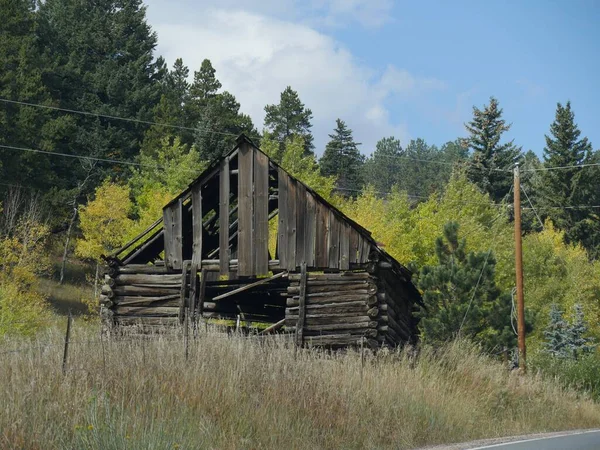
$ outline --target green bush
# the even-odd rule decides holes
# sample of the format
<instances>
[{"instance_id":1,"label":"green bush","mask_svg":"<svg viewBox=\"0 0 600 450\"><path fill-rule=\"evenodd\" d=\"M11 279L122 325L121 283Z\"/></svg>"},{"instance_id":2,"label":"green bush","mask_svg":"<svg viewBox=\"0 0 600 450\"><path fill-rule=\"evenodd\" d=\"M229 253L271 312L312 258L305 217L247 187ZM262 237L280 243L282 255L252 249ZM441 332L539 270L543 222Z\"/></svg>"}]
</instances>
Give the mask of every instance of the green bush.
<instances>
[{"instance_id":1,"label":"green bush","mask_svg":"<svg viewBox=\"0 0 600 450\"><path fill-rule=\"evenodd\" d=\"M568 359L555 357L541 352L534 355L530 359L530 366L534 371L538 372L544 377L548 377L555 378L562 384L590 394L596 401L600 400L600 355L596 353L584 355L576 359Z\"/></svg>"}]
</instances>

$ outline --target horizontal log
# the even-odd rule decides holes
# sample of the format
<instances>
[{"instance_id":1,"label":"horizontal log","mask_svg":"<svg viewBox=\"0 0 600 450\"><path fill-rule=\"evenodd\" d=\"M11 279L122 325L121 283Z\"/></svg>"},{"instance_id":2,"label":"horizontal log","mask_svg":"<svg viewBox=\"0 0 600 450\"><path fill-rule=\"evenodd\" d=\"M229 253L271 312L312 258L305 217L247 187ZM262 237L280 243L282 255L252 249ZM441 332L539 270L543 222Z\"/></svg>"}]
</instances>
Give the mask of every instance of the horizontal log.
<instances>
[{"instance_id":1,"label":"horizontal log","mask_svg":"<svg viewBox=\"0 0 600 450\"><path fill-rule=\"evenodd\" d=\"M244 314L243 321L259 322L264 323L275 323L281 320L281 316L277 317L264 315L248 314ZM203 311L202 317L212 319L235 320L237 319L238 314L229 314L218 312Z\"/></svg>"},{"instance_id":2,"label":"horizontal log","mask_svg":"<svg viewBox=\"0 0 600 450\"><path fill-rule=\"evenodd\" d=\"M351 302L362 302L362 304L369 306L373 306L377 304L377 300L375 296L369 296L364 294L360 295L351 295L347 294L334 297L311 297L307 299L307 304L314 305L318 304L333 303L337 303L341 304ZM286 299L286 305L291 307L299 305L299 299L300 298L296 297Z\"/></svg>"},{"instance_id":3,"label":"horizontal log","mask_svg":"<svg viewBox=\"0 0 600 450\"><path fill-rule=\"evenodd\" d=\"M364 321L366 322L350 323L321 324L317 325L305 324L304 329L310 331L317 331L340 330L357 330L359 329L364 330L373 328L377 328L377 321Z\"/></svg>"},{"instance_id":4,"label":"horizontal log","mask_svg":"<svg viewBox=\"0 0 600 450\"><path fill-rule=\"evenodd\" d=\"M351 323L368 322L374 320L368 316L364 315L360 316L352 315L344 315L340 316L324 315L320 314L316 315L312 314L307 314L304 322L308 325L326 324L339 323ZM299 316L287 316L286 319L286 326L295 326Z\"/></svg>"},{"instance_id":5,"label":"horizontal log","mask_svg":"<svg viewBox=\"0 0 600 450\"><path fill-rule=\"evenodd\" d=\"M142 305L168 301L172 300L176 300L180 298L180 294L171 294L173 295L159 296L149 296L145 297L135 296L115 296L113 300L115 304L122 305L131 305L138 304Z\"/></svg>"},{"instance_id":6,"label":"horizontal log","mask_svg":"<svg viewBox=\"0 0 600 450\"><path fill-rule=\"evenodd\" d=\"M352 302L335 303L317 304L307 304L306 309L307 313L332 313L355 312L366 312L367 308L365 301L354 301ZM291 307L286 309L286 315L298 314L299 307Z\"/></svg>"},{"instance_id":7,"label":"horizontal log","mask_svg":"<svg viewBox=\"0 0 600 450\"><path fill-rule=\"evenodd\" d=\"M334 334L332 335L306 336L304 341L309 345L346 345L359 344L363 338L361 335L341 334Z\"/></svg>"},{"instance_id":8,"label":"horizontal log","mask_svg":"<svg viewBox=\"0 0 600 450\"><path fill-rule=\"evenodd\" d=\"M310 285L311 281L332 280L340 281L351 280L356 280L367 279L371 277L367 272L339 272L341 273L329 274L308 274L307 280ZM300 281L300 274L290 274L289 279L293 281Z\"/></svg>"},{"instance_id":9,"label":"horizontal log","mask_svg":"<svg viewBox=\"0 0 600 450\"><path fill-rule=\"evenodd\" d=\"M147 284L153 285L181 283L181 274L143 274L137 273L135 274L124 274L116 276L114 280L117 285L124 285Z\"/></svg>"},{"instance_id":10,"label":"horizontal log","mask_svg":"<svg viewBox=\"0 0 600 450\"><path fill-rule=\"evenodd\" d=\"M161 288L149 287L127 286L118 286L113 289L115 295L124 296L140 295L141 296L157 296L172 295L180 292L181 288L180 286L177 288Z\"/></svg>"},{"instance_id":11,"label":"horizontal log","mask_svg":"<svg viewBox=\"0 0 600 450\"><path fill-rule=\"evenodd\" d=\"M154 306L150 307L130 306L118 306L113 309L116 315L124 316L129 315L134 315L141 316L145 315L152 316L162 316L166 317L173 316L177 316L180 308L175 306L171 307L158 307Z\"/></svg>"},{"instance_id":12,"label":"horizontal log","mask_svg":"<svg viewBox=\"0 0 600 450\"><path fill-rule=\"evenodd\" d=\"M155 317L133 316L114 316L115 324L126 326L127 325L139 325L143 326L147 325L152 326L158 326L173 327L179 325L179 321L177 317Z\"/></svg>"},{"instance_id":13,"label":"horizontal log","mask_svg":"<svg viewBox=\"0 0 600 450\"><path fill-rule=\"evenodd\" d=\"M320 280L316 279L309 282L309 287L326 286L341 286L362 285L374 282L368 279L360 278L358 279L351 279L343 280L345 279L329 280ZM299 284L299 280L291 280L290 286L298 288Z\"/></svg>"},{"instance_id":14,"label":"horizontal log","mask_svg":"<svg viewBox=\"0 0 600 450\"><path fill-rule=\"evenodd\" d=\"M142 264L127 264L129 265L113 267L116 269L112 272L115 274L166 274L167 272L166 266L163 265L161 266Z\"/></svg>"},{"instance_id":15,"label":"horizontal log","mask_svg":"<svg viewBox=\"0 0 600 450\"><path fill-rule=\"evenodd\" d=\"M361 336L371 338L375 338L379 335L377 329L373 328L347 329L325 330L307 330L305 326L303 333L306 336L324 336L340 334L347 334L360 337ZM295 327L286 327L286 332L293 333L297 332Z\"/></svg>"},{"instance_id":16,"label":"horizontal log","mask_svg":"<svg viewBox=\"0 0 600 450\"><path fill-rule=\"evenodd\" d=\"M376 284L365 281L361 281L344 284L334 284L316 285L308 284L306 289L308 295L312 294L323 293L347 291L351 291L364 289L371 290L371 289L376 290ZM289 286L287 290L288 294L292 294L299 295L299 286Z\"/></svg>"}]
</instances>

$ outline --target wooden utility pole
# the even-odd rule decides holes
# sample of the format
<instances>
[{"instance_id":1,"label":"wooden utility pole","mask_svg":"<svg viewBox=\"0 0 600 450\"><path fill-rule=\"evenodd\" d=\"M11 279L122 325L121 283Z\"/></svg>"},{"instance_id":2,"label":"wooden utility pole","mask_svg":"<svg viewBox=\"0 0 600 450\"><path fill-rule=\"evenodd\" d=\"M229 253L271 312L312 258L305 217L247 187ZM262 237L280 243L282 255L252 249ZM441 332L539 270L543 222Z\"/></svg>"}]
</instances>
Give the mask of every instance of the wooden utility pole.
<instances>
[{"instance_id":1,"label":"wooden utility pole","mask_svg":"<svg viewBox=\"0 0 600 450\"><path fill-rule=\"evenodd\" d=\"M526 370L526 354L525 331L524 306L523 274L522 255L521 217L520 184L520 173L518 163L514 170L514 218L515 258L516 280L517 306L517 326L518 338L519 360L519 365L522 370Z\"/></svg>"}]
</instances>

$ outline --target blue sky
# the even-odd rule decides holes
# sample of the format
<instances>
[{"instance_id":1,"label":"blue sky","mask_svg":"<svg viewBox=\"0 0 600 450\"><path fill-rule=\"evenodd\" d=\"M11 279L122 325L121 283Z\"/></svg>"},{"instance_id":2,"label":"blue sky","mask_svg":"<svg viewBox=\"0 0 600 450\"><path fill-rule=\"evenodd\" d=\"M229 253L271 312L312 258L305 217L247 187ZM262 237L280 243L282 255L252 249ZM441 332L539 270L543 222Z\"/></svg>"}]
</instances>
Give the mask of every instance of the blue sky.
<instances>
[{"instance_id":1,"label":"blue sky","mask_svg":"<svg viewBox=\"0 0 600 450\"><path fill-rule=\"evenodd\" d=\"M493 95L499 99L506 120L514 125L507 136L517 144L541 154L557 102L571 101L580 129L592 142L595 149L600 148L600 91L596 80L600 71L600 2L589 0L537 1L443 1L395 2L383 0L148 0L148 20L159 35L158 53L164 55L170 64L180 55L193 72L205 57L211 58L225 89L231 91L261 128L264 104L277 102L279 93L288 84L298 91L302 100L313 110L316 151L321 153L338 116L352 128L364 154L370 154L379 138L393 134L404 142L419 137L438 145L465 135L463 123L471 118L473 105L480 107Z\"/></svg>"}]
</instances>

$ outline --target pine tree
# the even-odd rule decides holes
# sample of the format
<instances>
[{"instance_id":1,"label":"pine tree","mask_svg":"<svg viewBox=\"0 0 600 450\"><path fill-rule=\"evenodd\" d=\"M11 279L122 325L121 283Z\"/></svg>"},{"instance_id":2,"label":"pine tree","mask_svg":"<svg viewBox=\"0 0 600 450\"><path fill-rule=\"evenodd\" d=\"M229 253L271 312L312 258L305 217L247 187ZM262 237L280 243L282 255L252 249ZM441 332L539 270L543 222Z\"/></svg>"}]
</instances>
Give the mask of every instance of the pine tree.
<instances>
[{"instance_id":1,"label":"pine tree","mask_svg":"<svg viewBox=\"0 0 600 450\"><path fill-rule=\"evenodd\" d=\"M544 336L546 340L544 347L545 351L552 356L561 358L568 357L570 353L569 345L571 337L568 323L563 319L563 313L556 304L552 304L550 311L550 320L544 332Z\"/></svg>"},{"instance_id":2,"label":"pine tree","mask_svg":"<svg viewBox=\"0 0 600 450\"><path fill-rule=\"evenodd\" d=\"M13 101L52 105L50 93L45 87L42 76L44 69L42 58L43 45L37 37L37 29L35 19L35 0L12 0L0 2L0 79L0 97ZM50 111L39 108L3 102L0 106L0 143L9 146L53 150L57 141L63 139L71 126L72 120L66 116L58 117ZM64 180L57 176L57 171L65 161L41 154L31 153L7 149L0 149L0 177L6 184L22 184L36 188L46 192L53 184L63 184Z\"/></svg>"},{"instance_id":3,"label":"pine tree","mask_svg":"<svg viewBox=\"0 0 600 450\"><path fill-rule=\"evenodd\" d=\"M372 154L365 162L364 167L364 180L374 186L375 190L381 193L391 191L393 185L397 183L399 177L397 168L400 164L403 151L400 140L390 137L386 137L377 142L375 151Z\"/></svg>"},{"instance_id":4,"label":"pine tree","mask_svg":"<svg viewBox=\"0 0 600 450\"><path fill-rule=\"evenodd\" d=\"M595 213L589 209L581 208L567 209L563 206L583 204L592 204L600 198L597 180L598 171L591 168L584 170L575 168L571 169L547 170L540 174L539 193L545 216L551 218L557 227L565 231L566 242L578 242L583 244L593 257L597 254L600 243L600 224ZM555 119L550 128L551 136L546 135L546 146L544 150L544 167L568 167L592 162L595 157L590 143L586 137L580 139L581 133L576 124L570 101L564 107L558 102Z\"/></svg>"},{"instance_id":5,"label":"pine tree","mask_svg":"<svg viewBox=\"0 0 600 450\"><path fill-rule=\"evenodd\" d=\"M164 75L164 62L161 58L155 59L154 52L157 38L146 21L145 8L140 0L48 0L39 3L38 17L40 39L45 51L46 72L44 77L47 87L53 94L59 107L102 114L151 121L155 105L159 102L161 94L160 77ZM67 153L112 157L118 159L131 159L139 153L139 146L149 125L139 123L118 121L90 116L74 115L75 128L71 131L69 139L60 140L61 151ZM77 179L82 174L76 163L70 164L65 159L63 178L69 180ZM108 169L111 175L126 175L121 166Z\"/></svg>"},{"instance_id":6,"label":"pine tree","mask_svg":"<svg viewBox=\"0 0 600 450\"><path fill-rule=\"evenodd\" d=\"M470 135L466 140L472 152L471 164L467 168L468 179L477 185L484 192L489 193L492 199L497 202L501 201L507 194L512 186L513 178L511 170L520 157L521 149L515 146L513 141L501 144L502 134L510 130L511 125L506 123L502 116L503 109L499 108L498 101L491 96L489 105L484 106L483 110L473 107L473 120L465 125Z\"/></svg>"},{"instance_id":7,"label":"pine tree","mask_svg":"<svg viewBox=\"0 0 600 450\"><path fill-rule=\"evenodd\" d=\"M581 304L575 304L573 307L573 317L572 324L569 328L569 346L573 356L576 360L580 356L586 354L591 353L597 348L593 338L588 336L588 328L587 323L585 320L583 308Z\"/></svg>"},{"instance_id":8,"label":"pine tree","mask_svg":"<svg viewBox=\"0 0 600 450\"><path fill-rule=\"evenodd\" d=\"M333 176L337 177L337 187L346 195L356 196L363 186L362 173L362 167L364 163L364 156L359 152L358 147L359 143L354 142L352 135L352 130L347 127L344 121L337 119L334 133L329 135L331 139L327 145L322 157L319 162L322 175L327 176Z\"/></svg>"},{"instance_id":9,"label":"pine tree","mask_svg":"<svg viewBox=\"0 0 600 450\"><path fill-rule=\"evenodd\" d=\"M222 87L221 83L216 77L216 71L213 67L211 61L208 59L204 59L199 70L194 72L194 80L190 92L193 99L203 104L209 99L217 95L218 90Z\"/></svg>"},{"instance_id":10,"label":"pine tree","mask_svg":"<svg viewBox=\"0 0 600 450\"><path fill-rule=\"evenodd\" d=\"M459 335L479 340L486 348L501 347L513 347L516 339L510 328L510 298L502 293L495 283L495 256L490 252L466 252L466 239L459 239L458 233L459 227L457 223L451 222L445 225L443 237L436 239L436 254L438 261L437 265L423 267L418 278L418 286L422 293L427 310L421 313L420 327L424 341L437 342L449 341Z\"/></svg>"},{"instance_id":11,"label":"pine tree","mask_svg":"<svg viewBox=\"0 0 600 450\"><path fill-rule=\"evenodd\" d=\"M240 106L235 97L227 91L216 95L208 100L202 111L195 136L195 144L198 149L203 160L210 161L221 156L232 149L235 144L235 140L237 135L244 133L258 144L258 133L253 124L251 118L247 115L239 112ZM229 133L229 135L225 135L221 133ZM210 132L214 130L218 133Z\"/></svg>"},{"instance_id":12,"label":"pine tree","mask_svg":"<svg viewBox=\"0 0 600 450\"><path fill-rule=\"evenodd\" d=\"M280 143L280 153L273 158L279 162L284 151L285 142L294 135L298 135L303 139L306 153L312 155L314 148L311 130L312 111L304 106L297 93L289 86L281 93L279 104L265 105L265 113L264 126Z\"/></svg>"}]
</instances>

